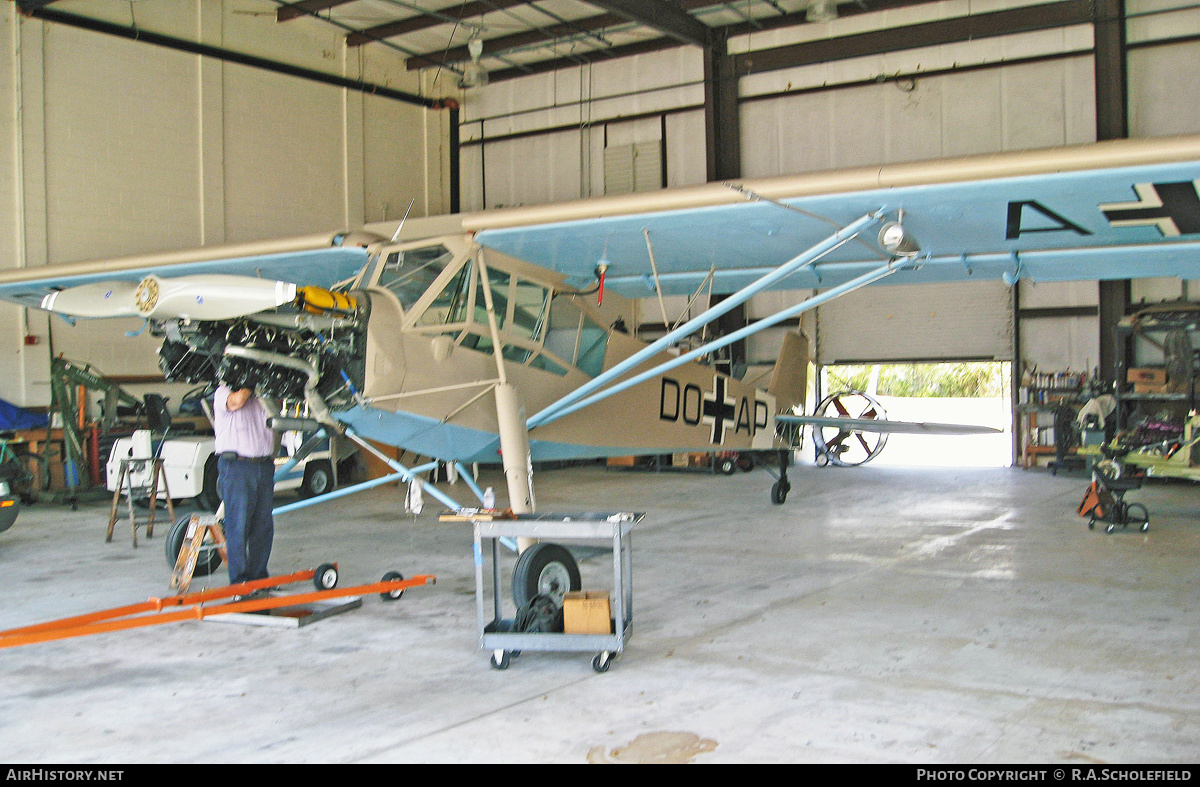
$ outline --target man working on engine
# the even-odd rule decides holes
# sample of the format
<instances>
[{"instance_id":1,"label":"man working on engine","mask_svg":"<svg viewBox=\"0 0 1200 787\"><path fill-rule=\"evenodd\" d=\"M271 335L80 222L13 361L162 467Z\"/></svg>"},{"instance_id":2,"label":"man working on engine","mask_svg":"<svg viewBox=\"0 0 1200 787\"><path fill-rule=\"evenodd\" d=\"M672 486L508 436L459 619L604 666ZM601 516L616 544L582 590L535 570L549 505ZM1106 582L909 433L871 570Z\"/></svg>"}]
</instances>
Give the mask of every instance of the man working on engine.
<instances>
[{"instance_id":1,"label":"man working on engine","mask_svg":"<svg viewBox=\"0 0 1200 787\"><path fill-rule=\"evenodd\" d=\"M233 391L227 384L221 384L216 391L213 409L215 437L215 450L218 455L218 487L224 506L223 528L227 544L230 585L268 577L268 562L273 542L274 435L267 422L269 415L263 404L248 387Z\"/></svg>"}]
</instances>

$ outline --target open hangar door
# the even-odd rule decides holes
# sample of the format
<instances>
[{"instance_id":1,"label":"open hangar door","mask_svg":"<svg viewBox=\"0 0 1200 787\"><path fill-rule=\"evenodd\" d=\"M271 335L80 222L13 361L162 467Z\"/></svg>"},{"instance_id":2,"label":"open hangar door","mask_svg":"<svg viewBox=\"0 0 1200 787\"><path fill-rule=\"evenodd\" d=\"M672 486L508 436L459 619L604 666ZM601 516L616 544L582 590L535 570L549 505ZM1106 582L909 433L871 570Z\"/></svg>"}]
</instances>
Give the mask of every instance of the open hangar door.
<instances>
[{"instance_id":1,"label":"open hangar door","mask_svg":"<svg viewBox=\"0 0 1200 787\"><path fill-rule=\"evenodd\" d=\"M880 403L890 419L925 422L970 423L1010 431L1012 426L1010 366L1013 350L1013 300L1011 290L998 280L938 285L897 285L862 288L819 308L814 323L814 359L818 368L816 397L810 409L818 408L824 398L846 389L848 379ZM1012 463L1011 434L975 436L891 435L875 460L881 463L972 466L1006 466ZM892 367L903 364L909 368L882 371L877 367L864 377L845 366ZM855 399L844 403L850 410L872 406L867 400Z\"/></svg>"}]
</instances>

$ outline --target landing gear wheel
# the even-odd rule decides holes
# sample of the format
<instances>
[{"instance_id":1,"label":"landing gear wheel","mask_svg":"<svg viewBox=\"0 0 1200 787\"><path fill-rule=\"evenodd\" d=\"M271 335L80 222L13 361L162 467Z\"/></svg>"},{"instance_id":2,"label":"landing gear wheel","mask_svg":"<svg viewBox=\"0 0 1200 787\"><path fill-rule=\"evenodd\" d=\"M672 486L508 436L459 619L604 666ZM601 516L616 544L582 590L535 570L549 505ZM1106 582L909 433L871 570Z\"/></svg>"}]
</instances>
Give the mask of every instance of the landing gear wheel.
<instances>
[{"instance_id":1,"label":"landing gear wheel","mask_svg":"<svg viewBox=\"0 0 1200 787\"><path fill-rule=\"evenodd\" d=\"M551 543L538 543L525 550L519 557L513 570L512 581L513 598L518 609L525 607L537 595L547 595L561 608L566 592L580 590L581 581L577 563L568 550L559 545Z\"/></svg>"},{"instance_id":2,"label":"landing gear wheel","mask_svg":"<svg viewBox=\"0 0 1200 787\"><path fill-rule=\"evenodd\" d=\"M592 668L597 673L603 674L609 670L613 661L612 654L608 652L601 652L594 657L592 661Z\"/></svg>"},{"instance_id":3,"label":"landing gear wheel","mask_svg":"<svg viewBox=\"0 0 1200 787\"><path fill-rule=\"evenodd\" d=\"M777 481L771 488L771 500L773 504L780 505L784 503L790 490L790 484L782 481Z\"/></svg>"},{"instance_id":4,"label":"landing gear wheel","mask_svg":"<svg viewBox=\"0 0 1200 787\"><path fill-rule=\"evenodd\" d=\"M838 466L856 466L864 464L879 454L886 444L887 433L871 432L833 426L821 427L813 427L813 436L819 464L821 454L825 455L827 460ZM872 420L886 420L887 416L881 404L872 397L858 391L847 391L829 395L815 408L814 415L820 417Z\"/></svg>"},{"instance_id":5,"label":"landing gear wheel","mask_svg":"<svg viewBox=\"0 0 1200 787\"><path fill-rule=\"evenodd\" d=\"M328 461L321 460L309 462L306 466L301 491L303 497L310 498L326 494L333 489L333 471L332 464Z\"/></svg>"},{"instance_id":6,"label":"landing gear wheel","mask_svg":"<svg viewBox=\"0 0 1200 787\"><path fill-rule=\"evenodd\" d=\"M165 541L165 553L168 566L174 569L187 536L187 530L192 516L188 514L179 518L169 529ZM211 539L211 535L206 538L200 550L193 573L193 577L207 576L213 573L220 567L222 560L218 546Z\"/></svg>"},{"instance_id":7,"label":"landing gear wheel","mask_svg":"<svg viewBox=\"0 0 1200 787\"><path fill-rule=\"evenodd\" d=\"M313 583L317 591L330 590L336 587L338 583L338 571L335 564L328 563L320 565L315 571L313 578Z\"/></svg>"},{"instance_id":8,"label":"landing gear wheel","mask_svg":"<svg viewBox=\"0 0 1200 787\"><path fill-rule=\"evenodd\" d=\"M403 595L405 589L398 589L380 593L381 598L386 601L392 601L399 600ZM395 581L404 579L404 577L400 572L390 571L383 576L382 581L385 582Z\"/></svg>"},{"instance_id":9,"label":"landing gear wheel","mask_svg":"<svg viewBox=\"0 0 1200 787\"><path fill-rule=\"evenodd\" d=\"M510 657L508 652L500 650L495 650L491 656L490 661L492 668L499 670L504 670L508 668L510 664Z\"/></svg>"}]
</instances>

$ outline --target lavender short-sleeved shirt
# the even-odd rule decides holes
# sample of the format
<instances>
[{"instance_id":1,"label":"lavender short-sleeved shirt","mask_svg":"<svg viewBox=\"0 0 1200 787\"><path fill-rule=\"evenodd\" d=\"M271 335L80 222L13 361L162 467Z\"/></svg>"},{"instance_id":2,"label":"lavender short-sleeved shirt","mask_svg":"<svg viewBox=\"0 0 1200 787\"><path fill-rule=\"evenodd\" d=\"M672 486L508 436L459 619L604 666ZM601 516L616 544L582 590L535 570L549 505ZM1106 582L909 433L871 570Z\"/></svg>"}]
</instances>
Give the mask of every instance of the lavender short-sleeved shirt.
<instances>
[{"instance_id":1,"label":"lavender short-sleeved shirt","mask_svg":"<svg viewBox=\"0 0 1200 787\"><path fill-rule=\"evenodd\" d=\"M226 402L231 390L227 385L220 385L215 393L213 410L215 433L215 449L216 453L234 452L243 457L254 458L274 455L274 435L267 423L269 415L261 401L252 395L239 410L230 411L226 410Z\"/></svg>"}]
</instances>

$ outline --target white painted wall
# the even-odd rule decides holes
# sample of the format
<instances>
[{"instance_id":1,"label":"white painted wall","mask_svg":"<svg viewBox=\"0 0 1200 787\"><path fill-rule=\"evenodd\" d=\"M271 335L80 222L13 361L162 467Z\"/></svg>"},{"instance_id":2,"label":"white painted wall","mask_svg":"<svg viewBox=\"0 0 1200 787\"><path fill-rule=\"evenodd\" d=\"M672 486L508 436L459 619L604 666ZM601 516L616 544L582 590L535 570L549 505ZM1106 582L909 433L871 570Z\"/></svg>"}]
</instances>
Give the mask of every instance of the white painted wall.
<instances>
[{"instance_id":1,"label":"white painted wall","mask_svg":"<svg viewBox=\"0 0 1200 787\"><path fill-rule=\"evenodd\" d=\"M403 215L412 200L414 217L449 211L447 113L252 68L19 16L8 2L0 12L0 267L32 266L335 230ZM420 76L408 73L399 53L383 48L345 49L340 31L312 20L275 23L276 4L260 0L181 0L167 3L61 2L55 7L355 79L381 83L415 94L421 90ZM0 352L11 374L0 375L0 397L24 406L48 404L47 370L50 352L93 363L104 375L121 376L158 375L153 338L128 339L122 334L139 323L81 322L75 327L9 306L0 306ZM37 345L22 345L24 335L37 336Z\"/></svg>"}]
</instances>

